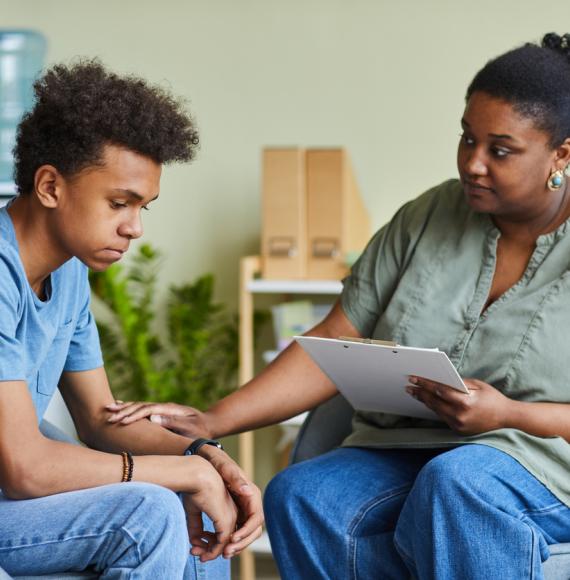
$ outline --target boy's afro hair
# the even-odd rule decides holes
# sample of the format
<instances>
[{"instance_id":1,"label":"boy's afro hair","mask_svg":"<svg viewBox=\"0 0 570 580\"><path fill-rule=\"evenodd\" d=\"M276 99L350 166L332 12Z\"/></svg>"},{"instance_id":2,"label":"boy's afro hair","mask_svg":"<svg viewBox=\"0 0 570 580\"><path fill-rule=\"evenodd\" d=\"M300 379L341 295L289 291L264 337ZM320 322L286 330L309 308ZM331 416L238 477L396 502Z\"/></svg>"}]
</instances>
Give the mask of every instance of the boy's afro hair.
<instances>
[{"instance_id":1,"label":"boy's afro hair","mask_svg":"<svg viewBox=\"0 0 570 580\"><path fill-rule=\"evenodd\" d=\"M104 146L110 144L121 146L150 158L158 163L189 161L194 158L199 142L198 134L191 116L186 111L183 103L158 86L152 86L143 80L132 76L119 76L109 71L97 60L83 60L69 66L59 64L53 67L34 83L35 106L26 114L18 127L14 151L15 163L14 178L19 193L24 194L33 191L35 171L44 164L54 165L63 176L72 176L88 166L100 164Z\"/></svg>"}]
</instances>

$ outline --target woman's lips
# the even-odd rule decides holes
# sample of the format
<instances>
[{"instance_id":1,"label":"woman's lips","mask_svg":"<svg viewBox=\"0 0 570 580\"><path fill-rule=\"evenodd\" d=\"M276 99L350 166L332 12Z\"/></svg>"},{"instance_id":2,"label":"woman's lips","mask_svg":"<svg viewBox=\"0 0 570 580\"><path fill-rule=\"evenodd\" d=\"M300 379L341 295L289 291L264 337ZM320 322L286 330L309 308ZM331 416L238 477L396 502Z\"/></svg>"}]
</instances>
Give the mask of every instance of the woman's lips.
<instances>
[{"instance_id":1,"label":"woman's lips","mask_svg":"<svg viewBox=\"0 0 570 580\"><path fill-rule=\"evenodd\" d=\"M464 181L464 190L467 195L477 196L484 195L488 193L494 193L494 190L492 188L476 183L468 181Z\"/></svg>"}]
</instances>

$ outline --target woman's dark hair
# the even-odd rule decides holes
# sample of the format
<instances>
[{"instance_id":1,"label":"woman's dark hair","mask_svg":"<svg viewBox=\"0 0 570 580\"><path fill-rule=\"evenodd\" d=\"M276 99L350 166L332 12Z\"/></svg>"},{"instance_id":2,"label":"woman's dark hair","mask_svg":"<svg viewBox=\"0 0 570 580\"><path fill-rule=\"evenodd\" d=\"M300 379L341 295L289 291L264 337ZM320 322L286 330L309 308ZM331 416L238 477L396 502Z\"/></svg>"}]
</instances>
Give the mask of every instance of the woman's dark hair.
<instances>
[{"instance_id":1,"label":"woman's dark hair","mask_svg":"<svg viewBox=\"0 0 570 580\"><path fill-rule=\"evenodd\" d=\"M476 75L468 88L466 97L467 101L474 92L483 92L510 103L519 114L533 120L537 128L546 132L550 138L550 144L553 148L559 146L570 134L570 34L558 35L553 32L545 35L540 46L530 43L510 51L488 62Z\"/></svg>"},{"instance_id":2,"label":"woman's dark hair","mask_svg":"<svg viewBox=\"0 0 570 580\"><path fill-rule=\"evenodd\" d=\"M56 64L34 83L35 105L24 117L18 128L14 150L15 164L14 177L19 194L25 194L33 191L35 172L41 165L51 164L65 176L73 176L86 167L101 164L104 146L110 144L121 146L150 158L160 164L176 161L189 161L194 157L199 141L193 121L181 102L160 87L150 85L143 80L132 76L119 76L109 71L97 60L85 60L68 66Z\"/></svg>"}]
</instances>

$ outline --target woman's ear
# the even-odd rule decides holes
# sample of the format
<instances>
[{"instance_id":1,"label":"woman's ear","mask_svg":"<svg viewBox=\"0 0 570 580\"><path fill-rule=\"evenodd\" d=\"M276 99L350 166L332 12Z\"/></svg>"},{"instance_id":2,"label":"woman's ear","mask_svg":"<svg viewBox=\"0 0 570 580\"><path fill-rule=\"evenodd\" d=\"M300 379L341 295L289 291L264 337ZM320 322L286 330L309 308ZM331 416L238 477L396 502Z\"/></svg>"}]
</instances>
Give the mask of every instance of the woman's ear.
<instances>
[{"instance_id":1,"label":"woman's ear","mask_svg":"<svg viewBox=\"0 0 570 580\"><path fill-rule=\"evenodd\" d=\"M570 138L568 138L556 149L554 161L557 169L564 171L570 164Z\"/></svg>"},{"instance_id":2,"label":"woman's ear","mask_svg":"<svg viewBox=\"0 0 570 580\"><path fill-rule=\"evenodd\" d=\"M54 208L58 205L60 194L61 180L61 176L55 167L48 165L42 165L36 170L34 181L34 193L42 205L47 208Z\"/></svg>"}]
</instances>

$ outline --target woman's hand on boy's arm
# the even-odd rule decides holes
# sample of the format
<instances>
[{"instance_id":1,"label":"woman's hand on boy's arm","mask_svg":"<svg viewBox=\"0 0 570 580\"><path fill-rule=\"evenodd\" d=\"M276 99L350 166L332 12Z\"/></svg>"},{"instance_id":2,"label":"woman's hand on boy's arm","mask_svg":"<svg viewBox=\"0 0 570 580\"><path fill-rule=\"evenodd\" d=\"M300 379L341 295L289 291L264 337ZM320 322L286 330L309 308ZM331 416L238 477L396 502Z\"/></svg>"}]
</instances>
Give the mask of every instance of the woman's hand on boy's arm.
<instances>
[{"instance_id":1,"label":"woman's hand on boy's arm","mask_svg":"<svg viewBox=\"0 0 570 580\"><path fill-rule=\"evenodd\" d=\"M105 407L111 413L107 422L128 425L145 418L174 432L189 438L196 438L200 437L211 438L216 437L208 414L187 406L174 403L128 402L117 401Z\"/></svg>"},{"instance_id":2,"label":"woman's hand on boy's arm","mask_svg":"<svg viewBox=\"0 0 570 580\"><path fill-rule=\"evenodd\" d=\"M455 431L464 435L473 435L503 428L517 429L538 437L562 437L570 443L570 403L534 402L517 401L506 396L491 385L476 379L463 379L470 392L469 396L444 384L419 377L409 377L412 384L407 387L409 393L422 402L437 414Z\"/></svg>"},{"instance_id":3,"label":"woman's hand on boy's arm","mask_svg":"<svg viewBox=\"0 0 570 580\"><path fill-rule=\"evenodd\" d=\"M111 421L126 424L135 423L139 420L149 418L172 431L194 437L216 438L251 430L279 422L311 409L339 393L334 385L297 343L293 342L270 364L260 373L245 385L219 401L204 413L183 405L139 402L113 405L113 400L107 403ZM349 320L338 301L325 319L306 334L312 336L335 338L342 336L361 336L358 331Z\"/></svg>"}]
</instances>

